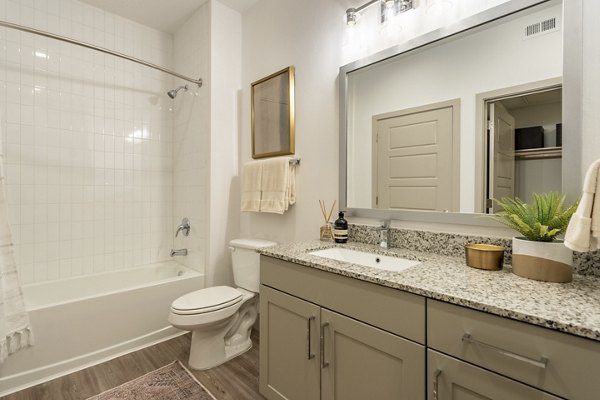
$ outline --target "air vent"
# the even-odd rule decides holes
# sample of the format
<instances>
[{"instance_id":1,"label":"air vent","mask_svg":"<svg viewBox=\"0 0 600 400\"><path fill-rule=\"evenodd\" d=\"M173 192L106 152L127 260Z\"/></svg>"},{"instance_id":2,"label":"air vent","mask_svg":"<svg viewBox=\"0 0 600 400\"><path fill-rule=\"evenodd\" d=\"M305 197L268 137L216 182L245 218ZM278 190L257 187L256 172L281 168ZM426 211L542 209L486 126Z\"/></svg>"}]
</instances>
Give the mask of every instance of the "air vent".
<instances>
[{"instance_id":1,"label":"air vent","mask_svg":"<svg viewBox=\"0 0 600 400\"><path fill-rule=\"evenodd\" d=\"M529 25L525 27L524 34L526 39L534 37L543 34L558 30L558 22L556 16L548 19L535 23Z\"/></svg>"}]
</instances>

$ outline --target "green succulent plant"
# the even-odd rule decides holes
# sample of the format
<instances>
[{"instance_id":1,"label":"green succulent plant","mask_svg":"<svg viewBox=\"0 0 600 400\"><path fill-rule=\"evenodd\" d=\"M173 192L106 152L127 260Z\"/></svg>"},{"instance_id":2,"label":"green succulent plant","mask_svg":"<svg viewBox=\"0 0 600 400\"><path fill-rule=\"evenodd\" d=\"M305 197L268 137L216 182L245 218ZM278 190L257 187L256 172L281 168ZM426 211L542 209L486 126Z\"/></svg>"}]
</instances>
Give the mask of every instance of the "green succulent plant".
<instances>
[{"instance_id":1,"label":"green succulent plant","mask_svg":"<svg viewBox=\"0 0 600 400\"><path fill-rule=\"evenodd\" d=\"M529 204L524 202L518 198L512 198L506 197L499 200L493 199L503 210L496 213L493 218L520 233L528 240L546 242L551 242L555 240L556 236L565 232L571 217L577 208L578 201L565 209L563 209L566 195L556 192L548 192L540 194L533 193L533 201Z\"/></svg>"}]
</instances>

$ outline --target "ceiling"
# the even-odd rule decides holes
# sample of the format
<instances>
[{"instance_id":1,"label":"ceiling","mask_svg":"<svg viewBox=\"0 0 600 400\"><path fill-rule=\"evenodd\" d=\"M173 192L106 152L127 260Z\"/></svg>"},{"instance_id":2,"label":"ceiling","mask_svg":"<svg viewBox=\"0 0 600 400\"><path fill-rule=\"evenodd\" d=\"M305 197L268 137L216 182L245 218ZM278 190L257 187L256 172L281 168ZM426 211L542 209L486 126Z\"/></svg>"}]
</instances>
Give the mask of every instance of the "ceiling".
<instances>
[{"instance_id":1,"label":"ceiling","mask_svg":"<svg viewBox=\"0 0 600 400\"><path fill-rule=\"evenodd\" d=\"M147 26L166 32L173 33L194 11L209 0L101 0L81 0L81 1L109 12L140 23ZM242 13L260 0L219 0L220 2Z\"/></svg>"},{"instance_id":2,"label":"ceiling","mask_svg":"<svg viewBox=\"0 0 600 400\"><path fill-rule=\"evenodd\" d=\"M509 98L501 101L507 110L512 110L526 107L537 106L555 103L560 103L562 99L562 89L556 89L547 91Z\"/></svg>"}]
</instances>

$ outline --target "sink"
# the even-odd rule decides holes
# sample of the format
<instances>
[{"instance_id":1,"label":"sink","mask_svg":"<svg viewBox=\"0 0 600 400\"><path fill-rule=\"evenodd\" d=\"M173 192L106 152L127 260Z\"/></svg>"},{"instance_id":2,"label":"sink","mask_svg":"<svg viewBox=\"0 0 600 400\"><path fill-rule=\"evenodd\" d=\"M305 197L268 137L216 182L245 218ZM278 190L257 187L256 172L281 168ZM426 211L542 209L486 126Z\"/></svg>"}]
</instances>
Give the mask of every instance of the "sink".
<instances>
[{"instance_id":1,"label":"sink","mask_svg":"<svg viewBox=\"0 0 600 400\"><path fill-rule=\"evenodd\" d=\"M320 250L309 252L309 254L321 257L365 266L383 270L399 272L415 266L421 263L420 261L411 260L397 257L393 257L343 248L330 248L328 249Z\"/></svg>"}]
</instances>

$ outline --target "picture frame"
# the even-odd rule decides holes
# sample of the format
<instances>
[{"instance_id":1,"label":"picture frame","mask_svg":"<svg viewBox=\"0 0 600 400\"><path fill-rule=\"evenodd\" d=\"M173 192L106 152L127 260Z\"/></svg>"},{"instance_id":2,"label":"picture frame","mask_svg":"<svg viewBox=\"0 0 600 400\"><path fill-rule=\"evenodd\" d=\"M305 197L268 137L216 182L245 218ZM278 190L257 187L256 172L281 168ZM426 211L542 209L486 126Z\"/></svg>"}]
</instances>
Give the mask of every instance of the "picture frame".
<instances>
[{"instance_id":1,"label":"picture frame","mask_svg":"<svg viewBox=\"0 0 600 400\"><path fill-rule=\"evenodd\" d=\"M294 104L295 70L294 66L289 66L251 84L252 145L252 158L255 159L278 156L295 154L295 127Z\"/></svg>"}]
</instances>

